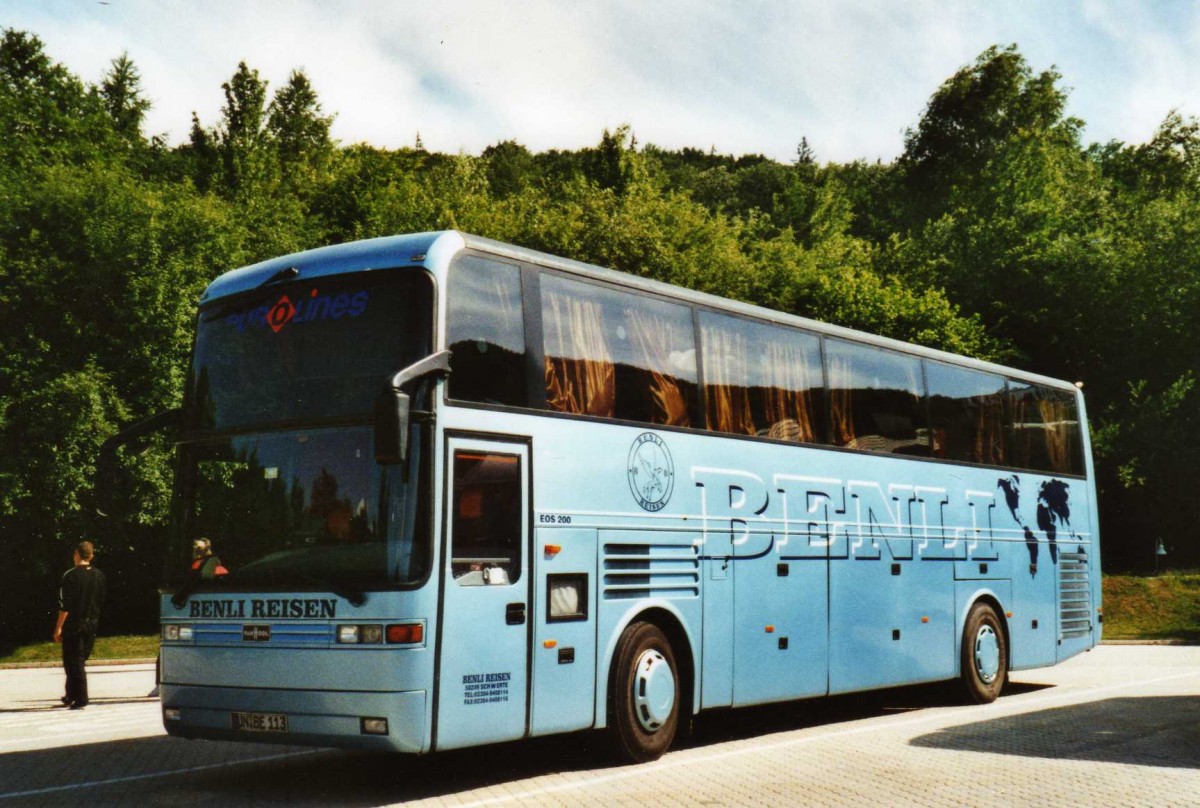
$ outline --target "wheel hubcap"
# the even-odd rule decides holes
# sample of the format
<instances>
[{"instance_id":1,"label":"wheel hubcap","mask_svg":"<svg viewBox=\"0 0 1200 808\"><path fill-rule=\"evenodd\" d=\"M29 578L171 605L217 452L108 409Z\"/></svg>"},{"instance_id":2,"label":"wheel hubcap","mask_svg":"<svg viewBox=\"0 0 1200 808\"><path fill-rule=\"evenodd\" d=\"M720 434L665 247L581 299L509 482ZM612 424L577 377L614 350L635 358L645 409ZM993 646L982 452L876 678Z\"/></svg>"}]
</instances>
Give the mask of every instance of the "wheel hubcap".
<instances>
[{"instance_id":1,"label":"wheel hubcap","mask_svg":"<svg viewBox=\"0 0 1200 808\"><path fill-rule=\"evenodd\" d=\"M999 675L1000 667L1000 645L998 636L991 626L980 626L975 639L974 648L974 656L976 672L981 681L986 684L992 684Z\"/></svg>"},{"instance_id":2,"label":"wheel hubcap","mask_svg":"<svg viewBox=\"0 0 1200 808\"><path fill-rule=\"evenodd\" d=\"M673 708L675 697L675 683L673 671L664 656L658 650L650 649L643 652L638 660L633 685L633 691L635 710L639 724L648 732L657 731L670 716Z\"/></svg>"}]
</instances>

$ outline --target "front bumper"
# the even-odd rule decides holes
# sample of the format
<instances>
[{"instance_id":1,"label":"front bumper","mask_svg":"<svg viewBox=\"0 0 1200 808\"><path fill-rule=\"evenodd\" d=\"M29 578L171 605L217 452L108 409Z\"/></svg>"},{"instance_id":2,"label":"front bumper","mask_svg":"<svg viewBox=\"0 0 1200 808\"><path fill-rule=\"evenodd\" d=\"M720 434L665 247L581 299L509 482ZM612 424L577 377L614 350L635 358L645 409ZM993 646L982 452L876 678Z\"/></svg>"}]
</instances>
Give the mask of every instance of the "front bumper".
<instances>
[{"instance_id":1,"label":"front bumper","mask_svg":"<svg viewBox=\"0 0 1200 808\"><path fill-rule=\"evenodd\" d=\"M281 744L336 747L381 751L420 753L428 751L425 722L426 708L426 691L376 692L346 692L195 686L163 683L160 689L163 710L178 710L178 719L163 720L168 734L179 737ZM278 713L288 716L288 732L260 732L231 729L232 712ZM361 719L365 717L388 719L388 735L363 735Z\"/></svg>"}]
</instances>

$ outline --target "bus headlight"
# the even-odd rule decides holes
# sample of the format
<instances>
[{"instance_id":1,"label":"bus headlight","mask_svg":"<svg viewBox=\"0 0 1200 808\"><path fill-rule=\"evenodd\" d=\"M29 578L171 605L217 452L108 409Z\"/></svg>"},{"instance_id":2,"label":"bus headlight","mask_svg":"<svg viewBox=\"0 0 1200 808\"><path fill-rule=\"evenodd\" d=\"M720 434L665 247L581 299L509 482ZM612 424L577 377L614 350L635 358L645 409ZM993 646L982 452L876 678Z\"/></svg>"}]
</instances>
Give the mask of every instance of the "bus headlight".
<instances>
[{"instance_id":1,"label":"bus headlight","mask_svg":"<svg viewBox=\"0 0 1200 808\"><path fill-rule=\"evenodd\" d=\"M337 627L337 643L342 644L380 644L383 640L383 626L376 624L365 624L363 625L341 625Z\"/></svg>"},{"instance_id":2,"label":"bus headlight","mask_svg":"<svg viewBox=\"0 0 1200 808\"><path fill-rule=\"evenodd\" d=\"M162 639L165 641L192 641L194 636L193 627L188 625L182 625L173 623L163 625L162 630Z\"/></svg>"}]
</instances>

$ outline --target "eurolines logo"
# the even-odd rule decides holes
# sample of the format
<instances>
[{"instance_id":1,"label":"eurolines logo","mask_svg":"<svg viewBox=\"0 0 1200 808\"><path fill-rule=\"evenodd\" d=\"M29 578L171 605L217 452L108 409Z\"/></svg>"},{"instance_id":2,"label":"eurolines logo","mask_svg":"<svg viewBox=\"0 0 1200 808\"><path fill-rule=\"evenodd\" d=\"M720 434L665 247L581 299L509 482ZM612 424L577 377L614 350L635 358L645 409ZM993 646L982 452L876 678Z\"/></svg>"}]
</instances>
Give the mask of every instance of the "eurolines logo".
<instances>
[{"instance_id":1,"label":"eurolines logo","mask_svg":"<svg viewBox=\"0 0 1200 808\"><path fill-rule=\"evenodd\" d=\"M284 294L272 305L263 305L247 311L230 315L229 322L241 332L248 327L266 325L277 333L290 324L341 319L345 317L356 318L365 313L369 299L369 293L364 290L353 292L341 292L331 295L321 295L317 288L312 288L308 296L294 303L288 294Z\"/></svg>"}]
</instances>

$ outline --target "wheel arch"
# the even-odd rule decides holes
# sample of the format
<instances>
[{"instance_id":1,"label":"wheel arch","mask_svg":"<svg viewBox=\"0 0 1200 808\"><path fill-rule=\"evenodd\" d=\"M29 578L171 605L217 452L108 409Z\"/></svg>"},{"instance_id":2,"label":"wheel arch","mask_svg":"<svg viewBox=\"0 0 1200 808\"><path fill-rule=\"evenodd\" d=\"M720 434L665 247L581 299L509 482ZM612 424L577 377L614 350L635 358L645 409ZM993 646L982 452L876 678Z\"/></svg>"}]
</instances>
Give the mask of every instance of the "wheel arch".
<instances>
[{"instance_id":1,"label":"wheel arch","mask_svg":"<svg viewBox=\"0 0 1200 808\"><path fill-rule=\"evenodd\" d=\"M640 622L652 623L663 633L671 644L677 664L681 693L681 707L687 714L681 716L681 724L696 711L699 691L697 680L698 674L695 646L682 615L667 602L657 602L631 611L623 616L610 636L602 658L603 675L596 678L602 690L598 694L595 727L600 728L609 726L613 706L612 702L615 650L620 638L631 625Z\"/></svg>"}]
</instances>

